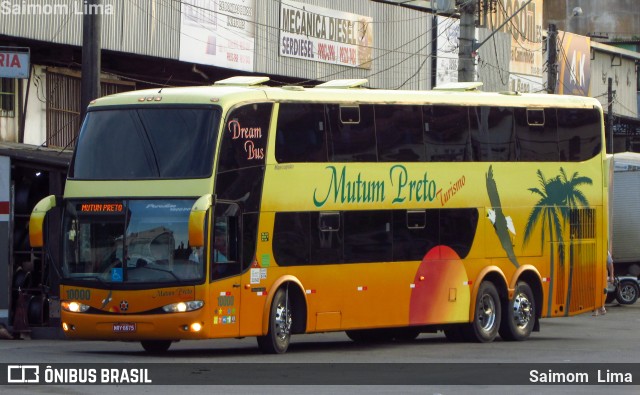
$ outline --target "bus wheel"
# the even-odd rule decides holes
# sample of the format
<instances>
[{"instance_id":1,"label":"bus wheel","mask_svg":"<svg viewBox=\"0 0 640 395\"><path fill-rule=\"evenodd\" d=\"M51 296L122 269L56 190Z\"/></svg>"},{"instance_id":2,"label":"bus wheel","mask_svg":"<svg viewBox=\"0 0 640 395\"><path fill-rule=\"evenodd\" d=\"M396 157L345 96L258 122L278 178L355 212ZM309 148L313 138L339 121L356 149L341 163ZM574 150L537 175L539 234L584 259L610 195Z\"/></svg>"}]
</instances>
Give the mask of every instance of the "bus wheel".
<instances>
[{"instance_id":1,"label":"bus wheel","mask_svg":"<svg viewBox=\"0 0 640 395\"><path fill-rule=\"evenodd\" d=\"M172 342L171 340L154 340L152 341L141 341L141 344L144 350L150 353L164 353L169 349Z\"/></svg>"},{"instance_id":2,"label":"bus wheel","mask_svg":"<svg viewBox=\"0 0 640 395\"><path fill-rule=\"evenodd\" d=\"M493 341L497 335L501 319L501 305L497 290L493 284L489 281L485 281L480 284L475 303L475 309L474 318L472 322L466 326L464 335L465 340L484 343Z\"/></svg>"},{"instance_id":3,"label":"bus wheel","mask_svg":"<svg viewBox=\"0 0 640 395\"><path fill-rule=\"evenodd\" d=\"M291 305L288 296L288 290L280 287L274 296L272 303L269 320L269 326L268 333L264 336L259 336L257 339L259 348L263 353L272 354L280 354L286 352L290 343L292 320L292 316Z\"/></svg>"},{"instance_id":4,"label":"bus wheel","mask_svg":"<svg viewBox=\"0 0 640 395\"><path fill-rule=\"evenodd\" d=\"M513 298L508 303L504 310L505 318L501 323L499 332L501 337L505 340L511 340L522 341L529 337L533 329L536 320L535 303L532 290L528 284L524 282L518 282L515 291Z\"/></svg>"}]
</instances>

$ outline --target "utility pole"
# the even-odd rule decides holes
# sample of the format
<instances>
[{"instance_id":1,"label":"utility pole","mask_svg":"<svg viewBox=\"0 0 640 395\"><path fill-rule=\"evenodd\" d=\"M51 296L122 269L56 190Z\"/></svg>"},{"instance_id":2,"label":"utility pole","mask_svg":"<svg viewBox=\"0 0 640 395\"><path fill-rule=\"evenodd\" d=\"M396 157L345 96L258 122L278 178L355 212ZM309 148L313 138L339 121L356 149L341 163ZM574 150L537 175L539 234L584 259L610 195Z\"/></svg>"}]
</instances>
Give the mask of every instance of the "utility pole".
<instances>
[{"instance_id":1,"label":"utility pole","mask_svg":"<svg viewBox=\"0 0 640 395\"><path fill-rule=\"evenodd\" d=\"M475 66L473 57L475 38L475 21L476 1L466 1L460 5L460 25L459 48L458 77L458 82L473 82L475 78L474 74Z\"/></svg>"},{"instance_id":2,"label":"utility pole","mask_svg":"<svg viewBox=\"0 0 640 395\"><path fill-rule=\"evenodd\" d=\"M610 76L608 79L608 108L607 125L609 141L608 148L607 152L614 154L613 145L613 96L612 83L612 79Z\"/></svg>"},{"instance_id":3,"label":"utility pole","mask_svg":"<svg viewBox=\"0 0 640 395\"><path fill-rule=\"evenodd\" d=\"M548 78L547 85L547 92L551 94L555 93L555 89L557 84L557 32L555 24L549 24L547 37L548 41L548 70L547 74Z\"/></svg>"},{"instance_id":4,"label":"utility pole","mask_svg":"<svg viewBox=\"0 0 640 395\"><path fill-rule=\"evenodd\" d=\"M101 0L86 0L87 8L88 12L83 15L83 31L82 64L81 97L80 120L81 123L84 119L87 107L91 100L98 98L100 96L101 46L101 16L99 7Z\"/></svg>"}]
</instances>

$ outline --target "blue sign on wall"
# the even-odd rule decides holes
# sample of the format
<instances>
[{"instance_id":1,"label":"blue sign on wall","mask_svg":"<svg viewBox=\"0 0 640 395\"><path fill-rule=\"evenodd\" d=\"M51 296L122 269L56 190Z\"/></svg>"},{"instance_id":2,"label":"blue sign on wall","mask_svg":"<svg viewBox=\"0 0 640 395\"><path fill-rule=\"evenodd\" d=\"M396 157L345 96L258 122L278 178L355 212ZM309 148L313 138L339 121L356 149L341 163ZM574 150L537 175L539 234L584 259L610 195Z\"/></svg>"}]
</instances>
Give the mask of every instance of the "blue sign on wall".
<instances>
[{"instance_id":1,"label":"blue sign on wall","mask_svg":"<svg viewBox=\"0 0 640 395\"><path fill-rule=\"evenodd\" d=\"M5 78L14 78L25 79L29 77L30 61L30 55L29 48L5 47L0 47L0 77Z\"/></svg>"}]
</instances>

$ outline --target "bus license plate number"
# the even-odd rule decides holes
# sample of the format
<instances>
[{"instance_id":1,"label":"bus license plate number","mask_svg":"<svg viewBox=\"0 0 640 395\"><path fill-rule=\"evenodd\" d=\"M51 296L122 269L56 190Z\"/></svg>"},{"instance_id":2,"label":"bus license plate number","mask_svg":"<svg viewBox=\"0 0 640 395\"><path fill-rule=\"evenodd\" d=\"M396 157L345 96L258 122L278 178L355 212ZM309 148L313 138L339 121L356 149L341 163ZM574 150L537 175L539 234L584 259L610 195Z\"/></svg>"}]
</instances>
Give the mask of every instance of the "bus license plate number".
<instances>
[{"instance_id":1,"label":"bus license plate number","mask_svg":"<svg viewBox=\"0 0 640 395\"><path fill-rule=\"evenodd\" d=\"M113 332L119 333L128 332L136 332L136 324L134 323L114 323L113 326Z\"/></svg>"}]
</instances>

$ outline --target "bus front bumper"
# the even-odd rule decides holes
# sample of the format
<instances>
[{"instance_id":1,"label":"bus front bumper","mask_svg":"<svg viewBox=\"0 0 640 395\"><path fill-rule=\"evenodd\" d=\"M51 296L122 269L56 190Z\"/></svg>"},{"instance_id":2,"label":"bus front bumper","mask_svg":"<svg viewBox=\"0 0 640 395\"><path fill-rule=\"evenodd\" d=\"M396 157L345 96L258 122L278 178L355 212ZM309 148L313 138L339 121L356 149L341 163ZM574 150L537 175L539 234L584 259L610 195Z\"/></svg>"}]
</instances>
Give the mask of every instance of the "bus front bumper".
<instances>
[{"instance_id":1,"label":"bus front bumper","mask_svg":"<svg viewBox=\"0 0 640 395\"><path fill-rule=\"evenodd\" d=\"M77 313L63 312L61 318L63 331L67 337L74 339L113 340L162 340L200 339L207 338L211 329L207 325L207 321L203 311L197 311L167 314L139 315L134 314L128 315L108 315Z\"/></svg>"}]
</instances>

